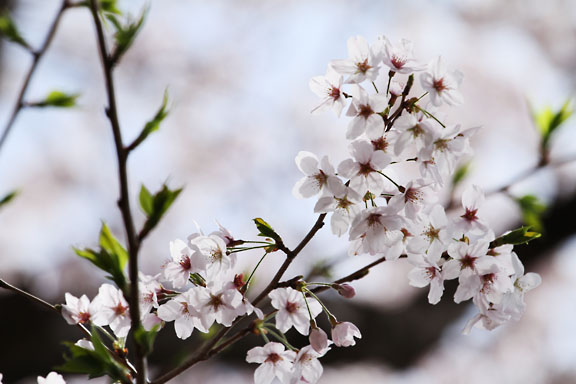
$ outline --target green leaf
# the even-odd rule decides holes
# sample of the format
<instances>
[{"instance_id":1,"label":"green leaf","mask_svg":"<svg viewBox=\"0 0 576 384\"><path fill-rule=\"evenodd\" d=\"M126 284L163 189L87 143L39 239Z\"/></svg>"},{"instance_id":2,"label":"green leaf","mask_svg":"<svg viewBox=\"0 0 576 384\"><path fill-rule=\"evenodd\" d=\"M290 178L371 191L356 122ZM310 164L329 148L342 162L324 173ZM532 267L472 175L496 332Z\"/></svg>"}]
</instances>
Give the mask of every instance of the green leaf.
<instances>
[{"instance_id":1,"label":"green leaf","mask_svg":"<svg viewBox=\"0 0 576 384\"><path fill-rule=\"evenodd\" d=\"M112 13L107 14L106 17L112 24L116 31L114 35L115 45L112 51L111 56L112 63L117 64L121 58L128 50L134 42L137 35L140 31L148 12L149 8L145 8L137 19L132 19L129 15L125 18L124 23L118 18L118 16Z\"/></svg>"},{"instance_id":2,"label":"green leaf","mask_svg":"<svg viewBox=\"0 0 576 384\"><path fill-rule=\"evenodd\" d=\"M533 117L537 127L539 129L542 139L542 147L547 149L552 133L554 132L567 120L571 117L574 111L572 100L568 99L559 110L555 112L549 106L539 112L533 111Z\"/></svg>"},{"instance_id":3,"label":"green leaf","mask_svg":"<svg viewBox=\"0 0 576 384\"><path fill-rule=\"evenodd\" d=\"M118 241L113 235L107 225L103 222L100 234L99 242L101 249L114 256L116 262L120 270L123 270L127 263L129 258L129 256L126 250Z\"/></svg>"},{"instance_id":4,"label":"green leaf","mask_svg":"<svg viewBox=\"0 0 576 384\"><path fill-rule=\"evenodd\" d=\"M142 187L140 194L140 200L142 208L147 217L143 231L147 233L151 231L159 222L181 192L184 189L180 188L175 190L171 190L164 184L161 190L151 196L145 196L150 194L145 187ZM143 190L147 190L144 193Z\"/></svg>"},{"instance_id":5,"label":"green leaf","mask_svg":"<svg viewBox=\"0 0 576 384\"><path fill-rule=\"evenodd\" d=\"M169 99L167 90L165 90L162 103L160 107L153 118L145 124L144 128L134 142L130 145L129 149L132 150L142 143L150 134L158 130L162 121L166 118L169 112L167 106Z\"/></svg>"},{"instance_id":6,"label":"green leaf","mask_svg":"<svg viewBox=\"0 0 576 384\"><path fill-rule=\"evenodd\" d=\"M153 197L147 188L143 185L142 185L140 190L139 199L140 205L146 216L150 216L152 212L153 208Z\"/></svg>"},{"instance_id":7,"label":"green leaf","mask_svg":"<svg viewBox=\"0 0 576 384\"><path fill-rule=\"evenodd\" d=\"M256 226L260 233L257 235L263 237L272 238L277 243L282 243L282 239L281 238L268 223L261 218L255 218L253 220L256 225Z\"/></svg>"},{"instance_id":8,"label":"green leaf","mask_svg":"<svg viewBox=\"0 0 576 384\"><path fill-rule=\"evenodd\" d=\"M541 203L537 197L533 195L527 195L517 199L516 200L521 208L524 224L532 227L536 231L541 232L543 229L541 218L546 209L545 205Z\"/></svg>"},{"instance_id":9,"label":"green leaf","mask_svg":"<svg viewBox=\"0 0 576 384\"><path fill-rule=\"evenodd\" d=\"M120 10L118 9L117 4L117 0L98 0L99 8L100 12L105 13L110 13L120 15L122 14ZM79 5L82 5L90 8L91 0L87 0L79 3Z\"/></svg>"},{"instance_id":10,"label":"green leaf","mask_svg":"<svg viewBox=\"0 0 576 384\"><path fill-rule=\"evenodd\" d=\"M76 106L76 100L81 95L77 94L68 94L63 92L57 91L52 91L47 95L45 99L41 101L28 104L29 106L36 107L56 107L67 108Z\"/></svg>"},{"instance_id":11,"label":"green leaf","mask_svg":"<svg viewBox=\"0 0 576 384\"><path fill-rule=\"evenodd\" d=\"M71 343L65 343L69 350L69 354L64 354L65 364L55 368L60 371L70 373L87 374L90 379L103 376L108 376L116 382L127 383L133 383L129 378L129 370L116 361L109 350L105 346L100 338L98 330L93 326L91 332L91 341L95 350L86 349Z\"/></svg>"},{"instance_id":12,"label":"green leaf","mask_svg":"<svg viewBox=\"0 0 576 384\"><path fill-rule=\"evenodd\" d=\"M7 204L13 200L18 194L20 192L16 191L12 191L6 195L1 199L0 200L0 207L1 207Z\"/></svg>"},{"instance_id":13,"label":"green leaf","mask_svg":"<svg viewBox=\"0 0 576 384\"><path fill-rule=\"evenodd\" d=\"M453 187L461 183L468 174L470 169L470 164L469 162L467 163L462 165L458 168L456 170L453 176L452 181Z\"/></svg>"},{"instance_id":14,"label":"green leaf","mask_svg":"<svg viewBox=\"0 0 576 384\"><path fill-rule=\"evenodd\" d=\"M155 325L150 331L146 331L141 325L134 333L134 338L137 343L143 348L145 355L149 355L153 350L154 343L159 329L160 329L160 325Z\"/></svg>"},{"instance_id":15,"label":"green leaf","mask_svg":"<svg viewBox=\"0 0 576 384\"><path fill-rule=\"evenodd\" d=\"M494 240L490 244L490 248L494 248L506 244L510 244L515 245L524 244L541 237L541 233L535 231L531 231L531 226L523 226L504 235Z\"/></svg>"},{"instance_id":16,"label":"green leaf","mask_svg":"<svg viewBox=\"0 0 576 384\"><path fill-rule=\"evenodd\" d=\"M126 284L126 278L124 274L124 269L128 261L129 256L125 249L112 234L107 226L103 223L101 228L99 242L100 246L99 250L87 249L74 249L75 253L79 256L88 260L100 269L108 273L107 278L115 282L118 287L124 291Z\"/></svg>"},{"instance_id":17,"label":"green leaf","mask_svg":"<svg viewBox=\"0 0 576 384\"><path fill-rule=\"evenodd\" d=\"M3 35L6 39L20 45L26 49L31 50L30 46L22 36L19 31L17 27L8 13L6 11L0 15L0 35Z\"/></svg>"}]
</instances>

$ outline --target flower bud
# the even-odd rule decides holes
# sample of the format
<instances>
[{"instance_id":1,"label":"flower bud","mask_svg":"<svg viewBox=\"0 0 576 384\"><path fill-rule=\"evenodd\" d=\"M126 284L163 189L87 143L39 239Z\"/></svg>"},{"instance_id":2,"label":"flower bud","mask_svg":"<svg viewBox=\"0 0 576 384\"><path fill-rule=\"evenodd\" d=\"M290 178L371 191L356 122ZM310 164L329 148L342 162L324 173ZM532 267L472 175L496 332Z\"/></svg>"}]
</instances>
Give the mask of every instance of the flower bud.
<instances>
[{"instance_id":1,"label":"flower bud","mask_svg":"<svg viewBox=\"0 0 576 384\"><path fill-rule=\"evenodd\" d=\"M309 338L310 344L315 351L321 354L325 351L329 344L327 335L322 329L317 327L313 327L310 333Z\"/></svg>"},{"instance_id":2,"label":"flower bud","mask_svg":"<svg viewBox=\"0 0 576 384\"><path fill-rule=\"evenodd\" d=\"M332 329L332 339L335 345L339 347L346 347L355 345L354 337L361 338L361 334L358 328L353 324L349 322L338 322Z\"/></svg>"},{"instance_id":3,"label":"flower bud","mask_svg":"<svg viewBox=\"0 0 576 384\"><path fill-rule=\"evenodd\" d=\"M333 288L337 290L340 295L344 297L349 299L354 297L355 295L355 290L351 285L347 284L335 284L334 283Z\"/></svg>"}]
</instances>

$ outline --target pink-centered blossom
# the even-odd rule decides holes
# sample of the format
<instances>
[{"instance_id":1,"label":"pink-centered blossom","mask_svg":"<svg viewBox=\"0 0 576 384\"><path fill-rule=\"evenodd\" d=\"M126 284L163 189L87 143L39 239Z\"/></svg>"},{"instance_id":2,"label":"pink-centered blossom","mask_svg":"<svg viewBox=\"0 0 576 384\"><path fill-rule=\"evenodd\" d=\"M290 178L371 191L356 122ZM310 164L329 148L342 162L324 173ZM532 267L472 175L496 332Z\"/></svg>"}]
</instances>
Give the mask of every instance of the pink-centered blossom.
<instances>
[{"instance_id":1,"label":"pink-centered blossom","mask_svg":"<svg viewBox=\"0 0 576 384\"><path fill-rule=\"evenodd\" d=\"M336 176L334 168L330 163L326 155L319 161L317 157L313 153L305 151L300 151L296 157L295 162L299 169L305 176L296 183L293 188L293 195L299 198L308 198L320 193L323 195L330 195L341 189L343 185L342 181Z\"/></svg>"},{"instance_id":2,"label":"pink-centered blossom","mask_svg":"<svg viewBox=\"0 0 576 384\"><path fill-rule=\"evenodd\" d=\"M295 352L285 349L284 345L276 342L270 342L262 347L255 347L248 351L246 359L247 363L257 363L261 365L254 371L254 380L255 384L270 384L275 378L279 379L282 384L289 384L291 380L294 363L296 356Z\"/></svg>"},{"instance_id":3,"label":"pink-centered blossom","mask_svg":"<svg viewBox=\"0 0 576 384\"><path fill-rule=\"evenodd\" d=\"M331 65L337 73L350 76L344 81L347 83L359 83L365 80L374 81L378 75L380 58L379 53L374 51L369 45L367 41L361 36L357 36L348 38L347 45L349 58L342 60L335 60L331 62Z\"/></svg>"},{"instance_id":4,"label":"pink-centered blossom","mask_svg":"<svg viewBox=\"0 0 576 384\"><path fill-rule=\"evenodd\" d=\"M341 89L343 81L343 77L336 72L333 68L329 66L325 76L317 76L311 79L309 83L309 87L315 94L321 98L320 104L312 110L313 113L323 111L330 108L334 109L337 115L340 116L341 112L345 105L346 101Z\"/></svg>"},{"instance_id":5,"label":"pink-centered blossom","mask_svg":"<svg viewBox=\"0 0 576 384\"><path fill-rule=\"evenodd\" d=\"M131 322L128 302L126 300L121 290L109 284L103 284L99 289L98 294L94 299L93 303L98 308L97 312L93 317L92 322L96 325L102 326L109 325L117 337L126 337L130 329Z\"/></svg>"},{"instance_id":6,"label":"pink-centered blossom","mask_svg":"<svg viewBox=\"0 0 576 384\"><path fill-rule=\"evenodd\" d=\"M321 304L312 298L308 298L304 299L304 295L301 292L289 287L286 288L279 288L272 291L268 295L271 299L271 305L278 310L276 317L276 326L282 333L286 333L293 325L299 333L306 336L309 333L310 321L310 312L313 320L322 310ZM308 307L310 311L309 314Z\"/></svg>"},{"instance_id":7,"label":"pink-centered blossom","mask_svg":"<svg viewBox=\"0 0 576 384\"><path fill-rule=\"evenodd\" d=\"M183 288L187 283L191 273L200 273L205 271L207 263L206 257L197 246L189 246L183 241L177 238L177 240L170 242L170 252L172 260L165 264L164 269L164 278L168 281L170 281L175 288Z\"/></svg>"},{"instance_id":8,"label":"pink-centered blossom","mask_svg":"<svg viewBox=\"0 0 576 384\"><path fill-rule=\"evenodd\" d=\"M323 372L323 368L318 357L322 357L327 350L320 352L317 351L310 346L305 346L299 350L294 362L294 366L290 383L293 384L313 384L318 382Z\"/></svg>"},{"instance_id":9,"label":"pink-centered blossom","mask_svg":"<svg viewBox=\"0 0 576 384\"><path fill-rule=\"evenodd\" d=\"M377 196L385 189L385 178L379 173L390 164L391 158L381 150L374 150L372 143L367 141L355 141L350 144L350 149L353 159L347 159L341 162L338 167L338 173L343 177L350 179L350 187L360 195L363 196L369 191Z\"/></svg>"},{"instance_id":10,"label":"pink-centered blossom","mask_svg":"<svg viewBox=\"0 0 576 384\"><path fill-rule=\"evenodd\" d=\"M407 39L402 39L399 44L392 44L385 36L379 36L378 43L382 50L382 60L385 65L389 67L391 71L403 74L410 74L416 71L423 70L426 66L418 61L416 59L413 52L413 43Z\"/></svg>"},{"instance_id":11,"label":"pink-centered blossom","mask_svg":"<svg viewBox=\"0 0 576 384\"><path fill-rule=\"evenodd\" d=\"M62 315L68 324L85 324L91 321L97 310L97 304L91 303L87 296L83 294L79 299L69 293L65 293L66 304L62 305Z\"/></svg>"},{"instance_id":12,"label":"pink-centered blossom","mask_svg":"<svg viewBox=\"0 0 576 384\"><path fill-rule=\"evenodd\" d=\"M432 104L438 106L444 103L453 106L461 105L463 102L463 97L458 89L463 77L462 73L458 71L448 71L440 57L438 59L430 63L426 72L425 72L420 75L421 85L429 94Z\"/></svg>"},{"instance_id":13,"label":"pink-centered blossom","mask_svg":"<svg viewBox=\"0 0 576 384\"><path fill-rule=\"evenodd\" d=\"M378 114L384 111L388 102L386 96L379 94L369 95L361 86L356 86L356 91L354 92L357 96L353 98L346 114L348 116L352 116L353 118L348 125L346 137L349 141L357 138L365 132L368 138L373 139L380 137L384 134L385 123L382 117Z\"/></svg>"}]
</instances>

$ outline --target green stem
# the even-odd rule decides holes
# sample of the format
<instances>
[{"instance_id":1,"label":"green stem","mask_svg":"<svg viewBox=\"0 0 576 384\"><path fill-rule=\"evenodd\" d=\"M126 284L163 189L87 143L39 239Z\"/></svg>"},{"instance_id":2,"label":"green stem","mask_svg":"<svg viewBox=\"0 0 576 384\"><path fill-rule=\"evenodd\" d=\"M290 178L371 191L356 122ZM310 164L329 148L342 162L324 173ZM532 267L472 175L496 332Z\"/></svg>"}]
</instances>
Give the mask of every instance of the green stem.
<instances>
[{"instance_id":1,"label":"green stem","mask_svg":"<svg viewBox=\"0 0 576 384\"><path fill-rule=\"evenodd\" d=\"M378 92L379 94L379 91L377 87L373 81L372 80L372 84L377 94Z\"/></svg>"},{"instance_id":2,"label":"green stem","mask_svg":"<svg viewBox=\"0 0 576 384\"><path fill-rule=\"evenodd\" d=\"M382 172L380 171L376 171L383 176L396 186L398 189L398 190L402 192L403 188L403 187L398 184L392 179L388 176Z\"/></svg>"},{"instance_id":3,"label":"green stem","mask_svg":"<svg viewBox=\"0 0 576 384\"><path fill-rule=\"evenodd\" d=\"M310 290L306 288L304 288L305 291L318 301L318 302L322 307L324 311L328 316L332 324L332 319L336 320L336 318L317 296Z\"/></svg>"},{"instance_id":4,"label":"green stem","mask_svg":"<svg viewBox=\"0 0 576 384\"><path fill-rule=\"evenodd\" d=\"M259 266L267 255L270 253L268 252L266 252L260 259L247 280L245 285L246 285L247 288L252 278Z\"/></svg>"},{"instance_id":5,"label":"green stem","mask_svg":"<svg viewBox=\"0 0 576 384\"><path fill-rule=\"evenodd\" d=\"M416 106L419 110L423 112L426 116L433 119L437 122L444 128L446 128L446 126L438 119L432 114L421 107L420 106Z\"/></svg>"},{"instance_id":6,"label":"green stem","mask_svg":"<svg viewBox=\"0 0 576 384\"><path fill-rule=\"evenodd\" d=\"M273 330L272 328L266 327L265 329L279 341L283 344L288 348L294 351L297 351L297 348L296 348L289 343L285 335L282 334Z\"/></svg>"}]
</instances>

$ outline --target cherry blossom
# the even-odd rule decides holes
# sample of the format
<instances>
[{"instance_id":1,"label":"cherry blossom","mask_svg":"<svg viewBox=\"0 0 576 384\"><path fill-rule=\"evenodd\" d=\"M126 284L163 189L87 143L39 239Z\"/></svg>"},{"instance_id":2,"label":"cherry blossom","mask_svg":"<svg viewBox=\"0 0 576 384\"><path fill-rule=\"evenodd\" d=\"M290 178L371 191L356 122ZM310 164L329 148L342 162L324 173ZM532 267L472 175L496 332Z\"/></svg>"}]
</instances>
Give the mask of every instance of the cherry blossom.
<instances>
[{"instance_id":1,"label":"cherry blossom","mask_svg":"<svg viewBox=\"0 0 576 384\"><path fill-rule=\"evenodd\" d=\"M353 159L347 159L340 163L338 167L338 173L344 177L350 179L350 187L362 196L369 191L377 196L384 190L385 184L384 177L378 173L389 165L391 161L390 157L380 150L375 151L372 144L366 141L355 141L350 144L350 149Z\"/></svg>"},{"instance_id":2,"label":"cherry blossom","mask_svg":"<svg viewBox=\"0 0 576 384\"><path fill-rule=\"evenodd\" d=\"M206 256L200 252L200 249L196 246L188 246L184 241L177 239L177 240L170 242L170 252L172 260L167 263L164 268L164 278L172 283L175 289L184 287L187 283L191 273L197 273L205 271L207 263Z\"/></svg>"},{"instance_id":3,"label":"cherry blossom","mask_svg":"<svg viewBox=\"0 0 576 384\"><path fill-rule=\"evenodd\" d=\"M299 198L309 198L319 193L330 194L341 189L343 185L342 181L335 175L335 170L325 155L319 162L317 157L312 153L305 151L300 151L295 160L298 167L305 176L296 183L293 189L293 195Z\"/></svg>"},{"instance_id":4,"label":"cherry blossom","mask_svg":"<svg viewBox=\"0 0 576 384\"><path fill-rule=\"evenodd\" d=\"M381 46L382 52L382 60L385 65L389 67L391 71L403 74L409 74L418 71L423 70L426 66L416 60L413 53L413 44L408 40L402 39L399 45L392 45L386 37L380 36L378 40Z\"/></svg>"},{"instance_id":5,"label":"cherry blossom","mask_svg":"<svg viewBox=\"0 0 576 384\"><path fill-rule=\"evenodd\" d=\"M276 376L283 384L289 384L292 378L293 363L297 353L289 350L287 352L282 344L275 342L270 342L262 347L255 347L248 351L246 361L249 363L257 363L262 364L254 371L254 380L255 384L270 384Z\"/></svg>"},{"instance_id":6,"label":"cherry blossom","mask_svg":"<svg viewBox=\"0 0 576 384\"><path fill-rule=\"evenodd\" d=\"M87 296L83 294L79 299L69 293L65 293L66 304L62 305L62 315L68 324L85 324L91 321L98 308L96 304L91 303Z\"/></svg>"},{"instance_id":7,"label":"cherry blossom","mask_svg":"<svg viewBox=\"0 0 576 384\"><path fill-rule=\"evenodd\" d=\"M311 79L309 83L310 90L322 99L320 104L311 111L314 112L319 112L331 108L333 108L338 116L340 116L341 112L344 107L346 102L341 90L342 87L343 77L337 73L333 68L329 66L325 76L317 76Z\"/></svg>"},{"instance_id":8,"label":"cherry blossom","mask_svg":"<svg viewBox=\"0 0 576 384\"><path fill-rule=\"evenodd\" d=\"M427 254L409 254L408 257L409 262L415 266L409 273L408 276L410 285L421 288L430 285L430 288L428 298L430 304L437 304L441 299L444 289L444 279L442 271L440 267L442 263L441 254L437 252L430 252Z\"/></svg>"},{"instance_id":9,"label":"cherry blossom","mask_svg":"<svg viewBox=\"0 0 576 384\"><path fill-rule=\"evenodd\" d=\"M307 298L308 307L306 304L303 294L292 288L288 287L286 288L279 288L272 291L268 296L272 299L271 303L274 308L278 309L276 316L276 327L283 333L287 332L293 325L298 332L305 336L309 334L310 320L315 318L318 314L322 312L322 307L314 298ZM312 319L309 317L311 312ZM308 312L309 307L310 313Z\"/></svg>"},{"instance_id":10,"label":"cherry blossom","mask_svg":"<svg viewBox=\"0 0 576 384\"><path fill-rule=\"evenodd\" d=\"M335 345L339 347L346 347L355 345L356 342L354 338L362 338L361 334L358 328L353 324L349 322L338 322L333 326L332 331L332 339Z\"/></svg>"},{"instance_id":11,"label":"cherry blossom","mask_svg":"<svg viewBox=\"0 0 576 384\"><path fill-rule=\"evenodd\" d=\"M97 313L93 316L93 323L100 326L109 325L117 337L126 337L130 329L131 323L128 303L124 297L122 291L109 284L103 284L99 289L98 295L95 297L94 302L98 309Z\"/></svg>"},{"instance_id":12,"label":"cherry blossom","mask_svg":"<svg viewBox=\"0 0 576 384\"><path fill-rule=\"evenodd\" d=\"M294 362L294 366L290 383L293 384L313 384L318 382L323 372L323 368L318 359L324 355L327 350L321 353L309 346L305 346L299 350Z\"/></svg>"},{"instance_id":13,"label":"cherry blossom","mask_svg":"<svg viewBox=\"0 0 576 384\"><path fill-rule=\"evenodd\" d=\"M63 377L59 374L55 372L50 372L46 377L46 378L39 376L38 376L37 380L38 384L66 384L66 383Z\"/></svg>"},{"instance_id":14,"label":"cherry blossom","mask_svg":"<svg viewBox=\"0 0 576 384\"><path fill-rule=\"evenodd\" d=\"M187 339L192 333L195 328L202 332L207 333L211 323L208 322L203 315L197 308L197 304L196 291L202 289L199 287L194 287L181 294L159 307L157 312L159 318L165 321L174 321L176 336L182 339Z\"/></svg>"},{"instance_id":15,"label":"cherry blossom","mask_svg":"<svg viewBox=\"0 0 576 384\"><path fill-rule=\"evenodd\" d=\"M364 133L371 139L380 137L384 132L385 127L383 118L378 114L386 108L388 103L387 98L383 95L378 94L370 95L360 86L356 86L354 93L358 96L354 97L346 114L348 116L354 116L348 125L346 136L347 139L352 140L357 138Z\"/></svg>"},{"instance_id":16,"label":"cherry blossom","mask_svg":"<svg viewBox=\"0 0 576 384\"><path fill-rule=\"evenodd\" d=\"M442 104L443 102L449 105L456 106L463 103L463 98L458 89L463 77L459 71L448 72L440 56L435 61L431 62L426 72L422 73L420 77L422 87L429 93L432 104L438 106Z\"/></svg>"},{"instance_id":17,"label":"cherry blossom","mask_svg":"<svg viewBox=\"0 0 576 384\"><path fill-rule=\"evenodd\" d=\"M322 353L327 350L330 342L325 331L320 328L315 326L310 332L309 339L311 347L318 353Z\"/></svg>"},{"instance_id":18,"label":"cherry blossom","mask_svg":"<svg viewBox=\"0 0 576 384\"><path fill-rule=\"evenodd\" d=\"M345 82L348 83L359 83L365 80L374 81L378 75L380 58L378 53L373 50L362 36L357 36L348 38L347 45L349 58L342 60L335 60L331 62L331 65L338 74L349 75Z\"/></svg>"}]
</instances>

